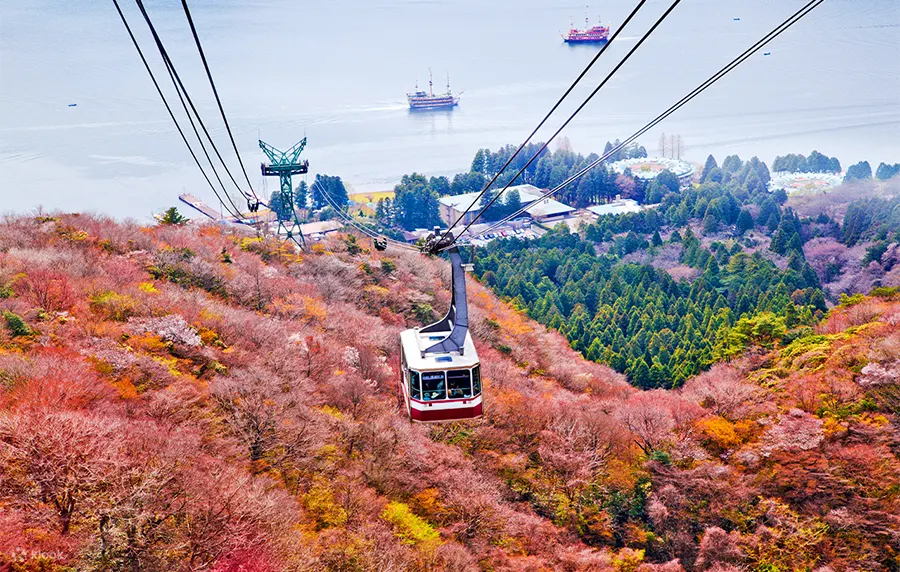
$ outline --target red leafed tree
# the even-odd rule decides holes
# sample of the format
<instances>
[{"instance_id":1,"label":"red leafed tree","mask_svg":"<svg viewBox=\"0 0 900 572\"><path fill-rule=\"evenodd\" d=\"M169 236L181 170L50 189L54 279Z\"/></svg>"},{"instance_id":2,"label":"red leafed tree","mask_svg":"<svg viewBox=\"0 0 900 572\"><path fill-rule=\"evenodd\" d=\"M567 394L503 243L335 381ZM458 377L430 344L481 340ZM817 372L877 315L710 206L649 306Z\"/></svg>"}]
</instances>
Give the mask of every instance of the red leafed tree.
<instances>
[{"instance_id":1,"label":"red leafed tree","mask_svg":"<svg viewBox=\"0 0 900 572\"><path fill-rule=\"evenodd\" d=\"M729 365L719 364L709 370L689 379L685 384L682 390L682 395L696 402L714 414L731 420L735 420L744 416L749 409L760 399L762 393L758 386L745 380L742 374L735 368Z\"/></svg>"},{"instance_id":2,"label":"red leafed tree","mask_svg":"<svg viewBox=\"0 0 900 572\"><path fill-rule=\"evenodd\" d=\"M216 562L211 572L277 572L278 568L272 564L270 557L266 554L262 548L248 549L239 548L227 554Z\"/></svg>"},{"instance_id":3,"label":"red leafed tree","mask_svg":"<svg viewBox=\"0 0 900 572\"><path fill-rule=\"evenodd\" d=\"M538 452L546 468L556 476L560 487L570 502L574 501L578 492L592 483L613 452L618 434L622 433L619 423L607 413L596 407L575 408L571 406L563 407L550 424L547 430L541 432Z\"/></svg>"},{"instance_id":4,"label":"red leafed tree","mask_svg":"<svg viewBox=\"0 0 900 572\"><path fill-rule=\"evenodd\" d=\"M186 505L181 517L180 535L184 552L184 562L194 570L201 570L211 566L224 556L238 550L261 551L268 546L275 546L277 539L275 531L289 529L297 512L294 502L283 492L271 489L271 483L258 478L250 477L236 469L215 464L205 466L201 463L197 463L184 473L178 485L184 488Z\"/></svg>"},{"instance_id":5,"label":"red leafed tree","mask_svg":"<svg viewBox=\"0 0 900 572\"><path fill-rule=\"evenodd\" d=\"M36 306L50 312L66 311L76 303L76 295L69 283L69 277L63 273L52 270L39 268L28 271L27 275L21 279L16 281L14 287L18 294Z\"/></svg>"},{"instance_id":6,"label":"red leafed tree","mask_svg":"<svg viewBox=\"0 0 900 572\"><path fill-rule=\"evenodd\" d=\"M282 460L304 452L314 437L309 410L303 403L303 395L294 384L260 368L246 370L238 370L226 377L219 377L211 385L212 394L233 434L246 448L251 462L258 462L278 448L277 456L268 460L276 464Z\"/></svg>"},{"instance_id":7,"label":"red leafed tree","mask_svg":"<svg viewBox=\"0 0 900 572\"><path fill-rule=\"evenodd\" d=\"M0 461L4 475L0 484L0 494L14 496L26 504L47 504L55 510L61 533L68 533L72 521L78 514L83 505L91 503L93 496L109 482L118 453L116 445L120 424L113 419L75 412L50 412L31 411L0 418Z\"/></svg>"},{"instance_id":8,"label":"red leafed tree","mask_svg":"<svg viewBox=\"0 0 900 572\"><path fill-rule=\"evenodd\" d=\"M822 420L798 409L792 409L781 417L778 423L769 428L764 437L765 448L769 451L779 450L784 451L802 451L814 449L820 445L824 438Z\"/></svg>"},{"instance_id":9,"label":"red leafed tree","mask_svg":"<svg viewBox=\"0 0 900 572\"><path fill-rule=\"evenodd\" d=\"M80 360L78 355L67 351L51 349L36 355L31 361L23 362L23 379L12 386L7 398L13 407L41 410L52 410L88 408L113 394L114 390L98 376L88 364Z\"/></svg>"},{"instance_id":10,"label":"red leafed tree","mask_svg":"<svg viewBox=\"0 0 900 572\"><path fill-rule=\"evenodd\" d=\"M739 535L735 532L728 533L719 527L710 527L705 530L700 543L698 558L695 564L699 570L707 570L716 565L728 565L741 563L745 557L739 547Z\"/></svg>"},{"instance_id":11,"label":"red leafed tree","mask_svg":"<svg viewBox=\"0 0 900 572\"><path fill-rule=\"evenodd\" d=\"M675 419L668 404L672 396L663 390L634 393L616 409L615 413L618 418L632 434L635 442L644 453L648 455L657 450L671 437L676 424Z\"/></svg>"}]
</instances>

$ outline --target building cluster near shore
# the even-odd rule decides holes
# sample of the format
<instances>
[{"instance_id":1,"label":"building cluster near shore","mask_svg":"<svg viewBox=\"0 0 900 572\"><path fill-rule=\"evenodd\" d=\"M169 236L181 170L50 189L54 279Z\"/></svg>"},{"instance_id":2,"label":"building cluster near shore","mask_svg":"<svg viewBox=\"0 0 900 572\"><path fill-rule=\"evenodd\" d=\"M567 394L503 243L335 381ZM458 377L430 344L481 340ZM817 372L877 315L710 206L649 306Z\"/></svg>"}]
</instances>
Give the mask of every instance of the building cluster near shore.
<instances>
[{"instance_id":1,"label":"building cluster near shore","mask_svg":"<svg viewBox=\"0 0 900 572\"><path fill-rule=\"evenodd\" d=\"M578 209L552 198L542 196L548 192L529 184L508 187L506 193L517 190L521 204L521 213L513 219L495 227L496 223L479 221L471 226L466 233L474 244L482 245L497 238L511 237L530 238L538 237L557 224L564 223L574 232L583 224L591 223L602 216L641 212L656 205L641 205L635 200L618 196L609 202ZM692 164L684 160L669 158L642 158L618 161L609 165L611 172L627 174L646 182L651 180L667 169L675 174L682 186L690 186L696 170ZM239 220L211 207L193 195L183 194L179 199L199 213L214 221L239 226L253 232L257 227L266 227L272 232L278 232L278 223L274 213L262 206L257 213L248 213ZM439 216L447 227L460 219L460 225L469 225L483 208L477 192L439 197ZM393 199L393 191L383 191L375 193L358 193L350 196L349 213L372 217L378 199ZM299 229L308 240L317 240L344 227L342 219L299 224ZM434 229L416 229L402 232L405 242L416 243Z\"/></svg>"},{"instance_id":2,"label":"building cluster near shore","mask_svg":"<svg viewBox=\"0 0 900 572\"><path fill-rule=\"evenodd\" d=\"M789 194L800 193L806 193L810 194L823 193L829 189L840 185L843 181L844 173L808 173L776 172L772 174L769 186L770 191L782 189Z\"/></svg>"},{"instance_id":3,"label":"building cluster near shore","mask_svg":"<svg viewBox=\"0 0 900 572\"><path fill-rule=\"evenodd\" d=\"M636 158L620 160L609 165L610 170L618 174L628 174L643 181L648 182L656 177L665 170L672 172L678 179L682 187L686 187L691 184L695 171L694 166L689 162L681 159L662 157L649 157L647 158Z\"/></svg>"}]
</instances>

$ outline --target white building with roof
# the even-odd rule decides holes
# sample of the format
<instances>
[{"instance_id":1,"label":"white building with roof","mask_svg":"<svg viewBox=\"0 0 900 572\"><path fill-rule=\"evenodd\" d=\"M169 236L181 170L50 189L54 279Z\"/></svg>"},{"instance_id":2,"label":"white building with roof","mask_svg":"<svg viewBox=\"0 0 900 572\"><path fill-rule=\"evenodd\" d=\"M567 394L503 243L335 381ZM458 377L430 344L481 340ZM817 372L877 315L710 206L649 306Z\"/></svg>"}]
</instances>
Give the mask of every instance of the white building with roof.
<instances>
[{"instance_id":1,"label":"white building with roof","mask_svg":"<svg viewBox=\"0 0 900 572\"><path fill-rule=\"evenodd\" d=\"M633 213L640 212L644 208L636 201L632 199L624 199L617 195L615 200L605 204L590 206L586 209L597 217L608 215L618 215L628 213Z\"/></svg>"},{"instance_id":2,"label":"white building with roof","mask_svg":"<svg viewBox=\"0 0 900 572\"><path fill-rule=\"evenodd\" d=\"M527 208L523 214L539 222L552 221L564 218L577 209L550 198L540 199L544 193L541 189L529 184L524 185L512 186L505 191L502 200L513 190L518 191L522 206ZM439 198L439 210L441 219L449 226L465 213L461 222L466 225L473 220L482 209L481 202L477 200L478 192L452 196L447 196Z\"/></svg>"},{"instance_id":3,"label":"white building with roof","mask_svg":"<svg viewBox=\"0 0 900 572\"><path fill-rule=\"evenodd\" d=\"M303 235L308 238L315 240L320 239L329 233L336 232L344 226L342 222L334 220L328 220L326 221L312 222L300 225L299 228Z\"/></svg>"}]
</instances>

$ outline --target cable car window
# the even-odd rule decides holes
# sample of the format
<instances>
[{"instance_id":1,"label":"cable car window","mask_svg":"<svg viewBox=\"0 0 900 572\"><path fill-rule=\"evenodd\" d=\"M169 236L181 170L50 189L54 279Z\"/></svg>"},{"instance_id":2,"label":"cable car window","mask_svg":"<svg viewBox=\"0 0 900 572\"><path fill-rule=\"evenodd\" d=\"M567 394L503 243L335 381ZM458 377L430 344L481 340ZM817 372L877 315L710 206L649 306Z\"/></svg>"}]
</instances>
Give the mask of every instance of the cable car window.
<instances>
[{"instance_id":1,"label":"cable car window","mask_svg":"<svg viewBox=\"0 0 900 572\"><path fill-rule=\"evenodd\" d=\"M419 381L419 373L410 369L409 374L409 383L410 397L417 399L421 399L421 391Z\"/></svg>"},{"instance_id":2,"label":"cable car window","mask_svg":"<svg viewBox=\"0 0 900 572\"><path fill-rule=\"evenodd\" d=\"M448 397L451 399L456 399L472 397L472 388L469 370L450 370L446 372L447 377Z\"/></svg>"},{"instance_id":3,"label":"cable car window","mask_svg":"<svg viewBox=\"0 0 900 572\"><path fill-rule=\"evenodd\" d=\"M471 370L472 376L472 382L474 396L480 394L482 390L481 385L480 370L480 366L477 366Z\"/></svg>"},{"instance_id":4,"label":"cable car window","mask_svg":"<svg viewBox=\"0 0 900 572\"><path fill-rule=\"evenodd\" d=\"M430 401L446 399L446 385L444 372L422 372L421 376L422 384L422 399L426 401Z\"/></svg>"}]
</instances>

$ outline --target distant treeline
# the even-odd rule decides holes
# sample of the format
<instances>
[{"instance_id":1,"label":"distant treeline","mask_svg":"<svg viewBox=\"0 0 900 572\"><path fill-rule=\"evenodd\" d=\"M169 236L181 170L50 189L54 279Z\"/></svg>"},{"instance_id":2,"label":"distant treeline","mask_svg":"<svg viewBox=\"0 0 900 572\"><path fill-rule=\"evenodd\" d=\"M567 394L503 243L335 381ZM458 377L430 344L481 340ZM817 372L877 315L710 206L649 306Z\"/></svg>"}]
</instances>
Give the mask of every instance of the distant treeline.
<instances>
[{"instance_id":1,"label":"distant treeline","mask_svg":"<svg viewBox=\"0 0 900 572\"><path fill-rule=\"evenodd\" d=\"M810 173L840 173L842 169L839 160L835 157L828 157L814 150L807 156L800 154L790 154L783 156L777 156L772 163L772 171L777 172ZM861 161L847 168L844 181L871 179L874 175L869 161ZM881 162L875 172L875 179L886 180L900 174L900 163L893 165Z\"/></svg>"},{"instance_id":2,"label":"distant treeline","mask_svg":"<svg viewBox=\"0 0 900 572\"><path fill-rule=\"evenodd\" d=\"M830 173L838 173L842 171L840 161L835 157L828 157L814 150L808 157L801 154L790 154L783 156L777 156L772 163L772 171L777 172Z\"/></svg>"},{"instance_id":3,"label":"distant treeline","mask_svg":"<svg viewBox=\"0 0 900 572\"><path fill-rule=\"evenodd\" d=\"M417 173L405 175L394 189L395 199L381 199L377 207L376 218L381 225L409 230L417 228L429 228L438 222L438 199L443 196L480 192L488 182L506 163L518 147L507 145L493 152L488 149L480 149L476 152L469 172L455 174L452 179L444 176L427 178ZM554 188L583 167L600 157L595 153L585 156L571 151L565 143L557 151L540 150L544 143L533 143L525 146L498 178L477 206L481 210L508 182L513 185L530 184L542 189ZM579 208L609 200L618 194L630 195L636 190L632 179L616 176L601 165L573 184L561 190L555 198ZM497 200L481 219L486 222L500 219L517 210L521 204L517 193L509 193ZM610 156L610 162L626 158L647 157L647 152L642 146L627 146ZM605 152L609 152L621 143L617 140L606 143ZM524 172L512 181L515 174L524 167ZM528 162L536 154L535 161Z\"/></svg>"}]
</instances>

